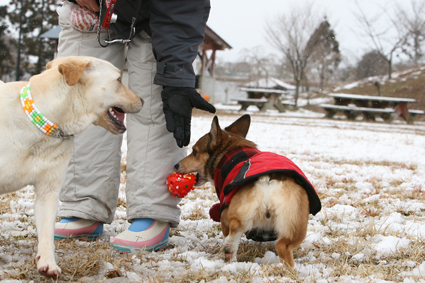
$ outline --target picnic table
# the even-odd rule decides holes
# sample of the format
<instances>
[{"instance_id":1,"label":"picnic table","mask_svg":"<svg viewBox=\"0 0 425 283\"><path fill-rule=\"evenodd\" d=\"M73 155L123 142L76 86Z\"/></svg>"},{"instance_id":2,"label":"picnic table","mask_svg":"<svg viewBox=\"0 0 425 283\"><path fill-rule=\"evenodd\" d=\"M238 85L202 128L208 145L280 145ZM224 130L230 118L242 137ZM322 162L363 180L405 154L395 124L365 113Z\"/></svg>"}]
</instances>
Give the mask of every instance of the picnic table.
<instances>
[{"instance_id":1,"label":"picnic table","mask_svg":"<svg viewBox=\"0 0 425 283\"><path fill-rule=\"evenodd\" d=\"M374 96L340 93L333 93L328 95L334 98L335 104L321 104L320 106L324 108L327 113L326 117L331 118L338 112L344 113L347 119L354 120L360 115L363 115L364 119L368 121L375 121L377 116L381 117L385 121L392 122L395 118L400 116L406 120L409 124L413 123L414 117L417 115L423 115L425 112L421 110L415 110L407 108L409 103L417 103L416 99L408 98L389 97L379 96Z\"/></svg>"},{"instance_id":2,"label":"picnic table","mask_svg":"<svg viewBox=\"0 0 425 283\"><path fill-rule=\"evenodd\" d=\"M244 98L232 99L233 101L237 101L241 106L240 111L246 111L250 105L254 105L258 107L262 113L268 109L276 108L280 112L285 112L285 108L289 106L295 106L295 103L289 102L281 102L281 96L289 93L284 90L273 89L259 88L241 88L240 91L246 91L248 95L248 98Z\"/></svg>"}]
</instances>

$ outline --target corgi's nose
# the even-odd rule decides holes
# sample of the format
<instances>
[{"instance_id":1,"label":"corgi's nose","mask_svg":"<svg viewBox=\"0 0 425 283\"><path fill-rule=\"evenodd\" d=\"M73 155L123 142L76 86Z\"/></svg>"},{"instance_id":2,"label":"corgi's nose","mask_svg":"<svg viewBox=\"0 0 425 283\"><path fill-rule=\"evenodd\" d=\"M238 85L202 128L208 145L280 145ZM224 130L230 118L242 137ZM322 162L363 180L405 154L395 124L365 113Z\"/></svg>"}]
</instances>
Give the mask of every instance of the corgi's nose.
<instances>
[{"instance_id":1,"label":"corgi's nose","mask_svg":"<svg viewBox=\"0 0 425 283\"><path fill-rule=\"evenodd\" d=\"M178 163L174 165L174 167L177 171L179 168L179 163Z\"/></svg>"}]
</instances>

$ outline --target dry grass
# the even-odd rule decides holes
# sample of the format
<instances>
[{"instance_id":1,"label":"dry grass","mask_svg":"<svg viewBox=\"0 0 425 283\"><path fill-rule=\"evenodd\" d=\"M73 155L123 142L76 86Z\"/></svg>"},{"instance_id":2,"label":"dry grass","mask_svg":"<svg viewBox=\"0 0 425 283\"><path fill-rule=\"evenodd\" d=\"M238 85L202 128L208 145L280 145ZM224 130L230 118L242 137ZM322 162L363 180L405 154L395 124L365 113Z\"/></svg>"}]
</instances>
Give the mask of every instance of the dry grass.
<instances>
[{"instance_id":1,"label":"dry grass","mask_svg":"<svg viewBox=\"0 0 425 283\"><path fill-rule=\"evenodd\" d=\"M298 269L293 270L281 263L262 263L255 272L255 276L259 276L266 282L274 280L297 282L315 282L315 274L307 275L302 273L303 267L311 267L320 266L328 271L328 277L337 282L339 277L350 276L369 282L372 275L378 279L398 282L403 281L399 272L408 272L421 263L425 257L424 239L406 235L403 231L395 232L388 228L388 224L376 225L393 212L398 212L407 217L423 220L425 216L425 211L413 211L403 208L388 211L380 204L380 200L391 202L412 200L421 201L425 200L425 189L416 183L405 190L405 184L410 182L406 174L396 174L400 171L415 174L418 165L390 162L327 160L325 165L316 164L313 171L308 173L312 178L322 201L323 216L319 219L310 217L311 224L319 225L323 236L327 241L310 242L306 241L293 251ZM189 234L200 241L189 244L176 244L172 242L166 250L153 253L142 252L131 254L121 254L111 247L107 238L88 243L76 241L56 242L56 256L63 273L61 278L57 282L77 282L85 278L91 282L103 282L108 279L127 276L129 272L137 273L142 282L209 282L224 277L235 282L254 282L253 270L239 269L235 272L204 268L192 268L192 263L187 256L183 256L185 252L203 253L203 257L211 261L219 261L221 257L222 234L220 224L215 222L207 231L198 231L195 227L188 231L180 226L171 230L171 237L176 239L183 238ZM12 260L0 276L0 280L20 280L24 282L56 282L53 280L47 280L36 272L34 261L36 246L36 238L34 234L27 234L5 237L0 235L0 244L4 254L16 255L20 259ZM242 263L252 263L257 258L263 258L267 251L275 252L274 242L260 243L247 240L243 237L240 243L237 260ZM371 239L377 235L392 236L410 239L410 245L378 259L372 245ZM189 194L183 202L198 202L203 199L216 200L215 189L207 185ZM209 218L207 208L200 205L194 207L182 217L182 221L194 222ZM394 177L372 176L355 176L351 173L368 166L372 168L380 167L394 173ZM0 196L0 211L3 215L16 209L9 204L12 199L16 202L20 197L19 193ZM356 215L343 215L329 212L332 207L343 204L356 208ZM336 167L349 164L347 171L337 175L326 174L326 168ZM368 184L372 189L358 197L356 193L359 180L364 184ZM34 228L32 216L20 215L19 221ZM126 202L120 198L118 204L120 210L125 210ZM358 228L345 228L348 222L359 224ZM23 247L18 241L23 239L32 245ZM363 198L379 195L368 202ZM2 218L0 222L11 222L15 220ZM0 259L0 267L8 264ZM168 260L169 268L165 268L164 260ZM312 155L306 155L304 160L310 160ZM363 258L357 258L358 254L364 254Z\"/></svg>"},{"instance_id":2,"label":"dry grass","mask_svg":"<svg viewBox=\"0 0 425 283\"><path fill-rule=\"evenodd\" d=\"M419 71L419 66L404 71L404 74L399 76L396 78L391 80L387 80L380 88L382 96L396 97L409 98L413 98L417 100L414 106L417 109L425 110L425 85L423 82L425 78L425 71ZM377 89L375 85L374 86L375 80L365 81L364 83L360 83L357 87L350 88L349 92L353 94L373 95L377 95ZM348 91L343 89L338 92L346 92ZM411 74L415 73L415 75Z\"/></svg>"},{"instance_id":3,"label":"dry grass","mask_svg":"<svg viewBox=\"0 0 425 283\"><path fill-rule=\"evenodd\" d=\"M109 243L104 243L97 241L86 245L76 244L76 241L73 240L69 241L55 242L56 248L56 254L59 260L59 264L62 270L62 275L59 282L76 282L79 278L86 277L92 277L98 275L101 268L104 268L105 262L110 262L120 267L120 268L124 266L117 258L118 253L111 249ZM13 273L7 273L1 279L29 280L33 280L36 282L44 282L45 278L38 273L36 269L35 261L35 240L32 248L34 252L30 257L24 257L13 265ZM13 246L13 243L7 241L3 241L2 246ZM111 271L105 273L105 277L111 278Z\"/></svg>"},{"instance_id":4,"label":"dry grass","mask_svg":"<svg viewBox=\"0 0 425 283\"><path fill-rule=\"evenodd\" d=\"M369 207L365 208L362 208L361 210L361 214L367 217L375 217L380 215L381 211L378 209L374 207Z\"/></svg>"},{"instance_id":5,"label":"dry grass","mask_svg":"<svg viewBox=\"0 0 425 283\"><path fill-rule=\"evenodd\" d=\"M208 217L204 212L204 209L200 207L196 207L188 214L182 217L183 220L193 220L208 219L209 215Z\"/></svg>"},{"instance_id":6,"label":"dry grass","mask_svg":"<svg viewBox=\"0 0 425 283\"><path fill-rule=\"evenodd\" d=\"M12 193L8 194L0 195L0 214L6 213L6 212L10 211L10 199L13 199L16 195L16 193Z\"/></svg>"}]
</instances>

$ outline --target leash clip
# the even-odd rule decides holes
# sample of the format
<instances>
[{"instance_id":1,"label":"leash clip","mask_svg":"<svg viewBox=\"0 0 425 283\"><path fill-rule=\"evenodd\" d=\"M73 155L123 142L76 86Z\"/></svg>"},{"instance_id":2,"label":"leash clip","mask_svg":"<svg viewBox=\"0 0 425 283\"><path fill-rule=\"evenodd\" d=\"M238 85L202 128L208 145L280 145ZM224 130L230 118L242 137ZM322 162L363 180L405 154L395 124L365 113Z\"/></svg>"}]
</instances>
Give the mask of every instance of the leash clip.
<instances>
[{"instance_id":1,"label":"leash clip","mask_svg":"<svg viewBox=\"0 0 425 283\"><path fill-rule=\"evenodd\" d=\"M136 31L135 26L136 18L132 16L132 22L130 28L130 33L128 39L118 39L120 38L112 39L110 38L109 29L108 27L107 32L107 39L103 39L104 43L101 42L100 35L101 28L100 20L99 22L97 32L97 38L98 42L101 47L106 47L110 44L115 43L119 43L126 44L130 42L131 42L133 36L135 35ZM102 15L102 0L100 0L100 15Z\"/></svg>"},{"instance_id":2,"label":"leash clip","mask_svg":"<svg viewBox=\"0 0 425 283\"><path fill-rule=\"evenodd\" d=\"M52 135L52 134L49 136L56 138L62 139L64 140L73 138L74 136L73 134L67 135L60 129L58 128L55 130L59 131L57 135Z\"/></svg>"}]
</instances>

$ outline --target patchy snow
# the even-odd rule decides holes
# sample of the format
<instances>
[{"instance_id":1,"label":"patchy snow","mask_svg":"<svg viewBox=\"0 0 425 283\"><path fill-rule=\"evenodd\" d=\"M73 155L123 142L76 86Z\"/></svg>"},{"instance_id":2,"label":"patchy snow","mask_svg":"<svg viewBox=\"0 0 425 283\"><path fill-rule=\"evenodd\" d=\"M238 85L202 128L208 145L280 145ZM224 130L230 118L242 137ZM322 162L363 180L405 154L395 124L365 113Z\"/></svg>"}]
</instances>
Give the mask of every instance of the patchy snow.
<instances>
[{"instance_id":1,"label":"patchy snow","mask_svg":"<svg viewBox=\"0 0 425 283\"><path fill-rule=\"evenodd\" d=\"M239 109L242 107L238 104L215 104L216 109L225 111L232 114L241 115L245 113L259 115L257 116L278 117L301 117L308 118L306 117L315 118L323 118L326 114L315 112L300 108L295 111L292 110L287 108L286 112L281 113L276 109L268 109L264 112L260 112L258 107L254 105L248 106L247 111L243 113L239 112ZM318 104L324 101L330 101L324 97L319 99L313 101L315 102L310 101L311 104ZM298 106L303 106L307 105L307 99L298 99Z\"/></svg>"},{"instance_id":2,"label":"patchy snow","mask_svg":"<svg viewBox=\"0 0 425 283\"><path fill-rule=\"evenodd\" d=\"M343 86L339 88L335 89L335 91L337 91L341 89L349 89L357 87L359 84L359 82L352 82L354 83L350 83Z\"/></svg>"},{"instance_id":3,"label":"patchy snow","mask_svg":"<svg viewBox=\"0 0 425 283\"><path fill-rule=\"evenodd\" d=\"M343 85L334 89L335 92L347 89L351 89L371 82L379 82L379 84L383 85L387 82L391 83L395 83L399 81L405 82L409 78L418 79L418 76L421 75L423 70L425 70L425 66L416 67L410 68L396 72L392 72L390 80L387 74L378 76L373 76L361 79L360 80Z\"/></svg>"},{"instance_id":4,"label":"patchy snow","mask_svg":"<svg viewBox=\"0 0 425 283\"><path fill-rule=\"evenodd\" d=\"M92 243L78 241L70 248L58 245L56 251L58 264L65 270L60 282L118 282L338 282L425 282L425 259L423 248L425 237L425 138L425 124L419 122L412 126L396 121L392 124L344 121L310 117L308 112L297 112L277 113L273 111L261 113L256 110L252 112L252 124L247 138L256 142L261 150L282 154L293 160L304 172L315 187L321 199L323 208L316 216L310 216L307 236L302 244L294 252L296 265L293 272L286 268L276 254L273 244L257 243L242 237L238 262L224 263L220 253L220 247L223 242L220 226L207 217L209 209L217 200L214 189L208 185L190 192L180 203L182 212L180 226L171 230L170 247L164 251L124 255L116 253L111 247L102 248L112 256L102 258L99 262L101 266L95 275L78 276L67 270L66 256L84 258L84 251L97 244L107 244L110 238L128 227L125 212L125 183L120 188L120 204L117 208L115 219L111 225L105 225L105 231L100 240ZM32 188L28 186L9 199L0 199L7 207L3 208L0 217L0 277L3 282L39 282L43 277L28 277L29 271L36 274L34 265L25 266L34 259L36 241L32 206L34 195ZM209 130L213 116L207 115L194 117L192 123L192 136L188 153L195 141ZM231 114L219 114L219 120L222 128L230 124L242 113L237 112L239 106L215 105L219 109ZM117 269L120 276L110 279L104 277ZM122 146L124 160L126 155L126 146ZM19 275L22 269L28 275Z\"/></svg>"}]
</instances>

